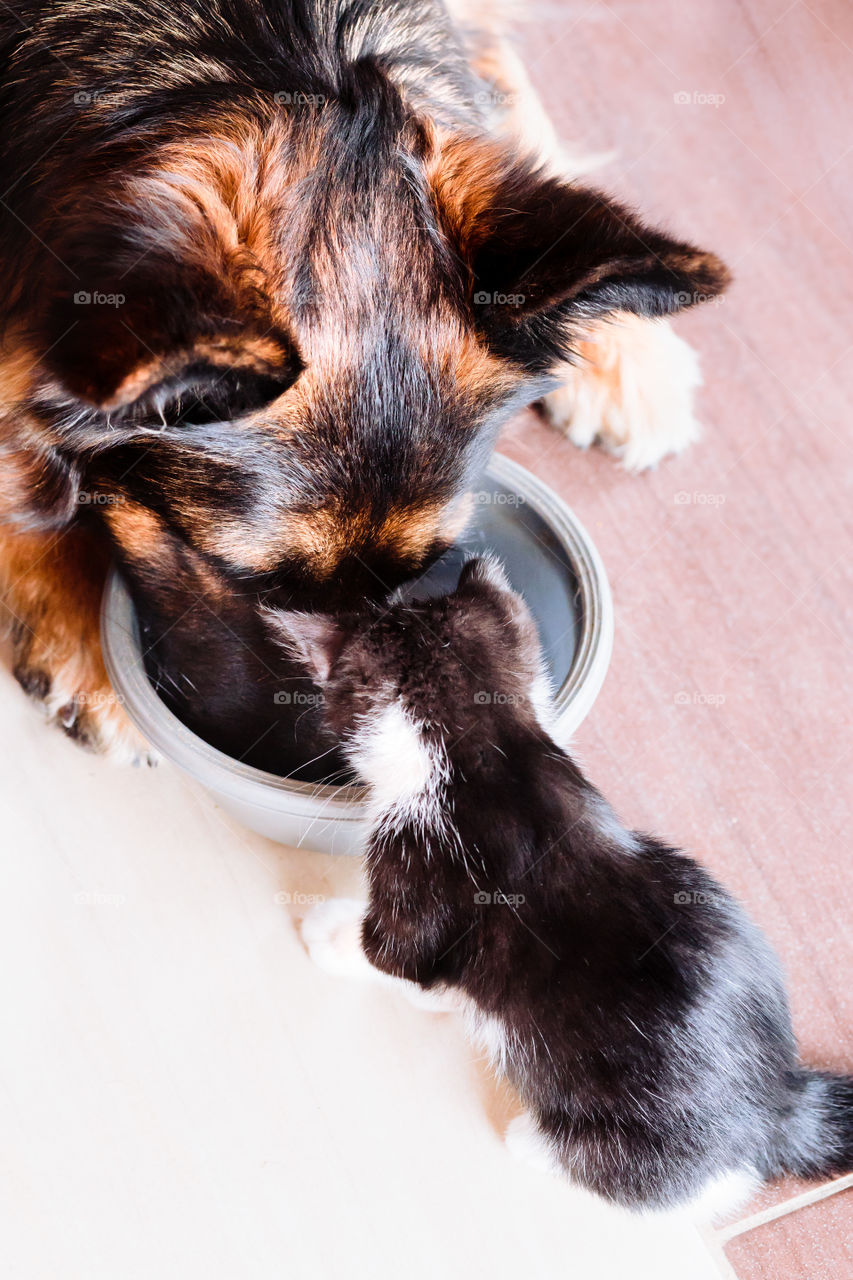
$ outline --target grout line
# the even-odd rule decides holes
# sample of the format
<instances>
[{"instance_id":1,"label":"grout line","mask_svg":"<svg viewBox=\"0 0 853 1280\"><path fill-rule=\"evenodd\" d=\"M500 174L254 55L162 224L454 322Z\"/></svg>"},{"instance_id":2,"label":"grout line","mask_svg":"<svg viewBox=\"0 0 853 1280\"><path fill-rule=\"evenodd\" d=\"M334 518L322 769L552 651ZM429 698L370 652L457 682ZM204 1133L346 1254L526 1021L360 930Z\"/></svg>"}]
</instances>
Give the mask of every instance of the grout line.
<instances>
[{"instance_id":1,"label":"grout line","mask_svg":"<svg viewBox=\"0 0 853 1280\"><path fill-rule=\"evenodd\" d=\"M740 1280L731 1262L725 1252L721 1234L710 1227L698 1228L698 1233L710 1256L720 1273L722 1280Z\"/></svg>"},{"instance_id":2,"label":"grout line","mask_svg":"<svg viewBox=\"0 0 853 1280\"><path fill-rule=\"evenodd\" d=\"M848 1174L781 1203L744 1219L718 1231L716 1235L722 1244L738 1236L796 1211L814 1204L853 1187L853 1174Z\"/></svg>"}]
</instances>

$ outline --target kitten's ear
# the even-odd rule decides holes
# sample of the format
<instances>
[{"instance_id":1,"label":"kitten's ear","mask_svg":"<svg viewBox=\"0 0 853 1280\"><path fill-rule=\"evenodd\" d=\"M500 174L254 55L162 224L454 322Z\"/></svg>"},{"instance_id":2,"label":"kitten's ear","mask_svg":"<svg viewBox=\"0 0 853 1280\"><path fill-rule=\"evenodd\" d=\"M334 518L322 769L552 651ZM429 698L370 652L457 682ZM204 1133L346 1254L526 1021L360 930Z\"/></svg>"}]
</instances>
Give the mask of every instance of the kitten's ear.
<instances>
[{"instance_id":1,"label":"kitten's ear","mask_svg":"<svg viewBox=\"0 0 853 1280\"><path fill-rule=\"evenodd\" d=\"M529 607L521 594L514 590L500 561L494 556L473 558L465 563L460 575L457 593L486 588L488 597L500 610L523 630L528 630L537 643L538 631Z\"/></svg>"},{"instance_id":2,"label":"kitten's ear","mask_svg":"<svg viewBox=\"0 0 853 1280\"><path fill-rule=\"evenodd\" d=\"M294 658L304 665L313 679L319 684L326 683L346 641L347 633L336 620L328 615L294 611L264 610L265 619L276 641Z\"/></svg>"},{"instance_id":3,"label":"kitten's ear","mask_svg":"<svg viewBox=\"0 0 853 1280\"><path fill-rule=\"evenodd\" d=\"M514 594L504 568L498 559L492 556L474 558L467 561L461 570L457 590L463 590L472 586L483 586L490 587L505 593Z\"/></svg>"},{"instance_id":4,"label":"kitten's ear","mask_svg":"<svg viewBox=\"0 0 853 1280\"><path fill-rule=\"evenodd\" d=\"M436 202L457 253L469 268L474 318L492 349L535 370L544 370L570 355L573 334L586 322L619 310L650 317L665 316L722 293L730 274L718 257L648 226L627 209L599 192L548 176L493 141L452 135L437 140L430 174Z\"/></svg>"}]
</instances>

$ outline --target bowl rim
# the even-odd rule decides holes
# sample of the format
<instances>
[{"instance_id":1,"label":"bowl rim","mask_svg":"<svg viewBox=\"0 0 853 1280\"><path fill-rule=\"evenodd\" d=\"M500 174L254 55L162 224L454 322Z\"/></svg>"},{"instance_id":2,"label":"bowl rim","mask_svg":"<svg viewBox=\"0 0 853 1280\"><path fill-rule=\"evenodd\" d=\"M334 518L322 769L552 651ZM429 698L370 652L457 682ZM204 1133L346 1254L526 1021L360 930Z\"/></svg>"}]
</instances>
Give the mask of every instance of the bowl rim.
<instances>
[{"instance_id":1,"label":"bowl rim","mask_svg":"<svg viewBox=\"0 0 853 1280\"><path fill-rule=\"evenodd\" d=\"M247 765L216 749L186 727L160 699L148 680L136 635L133 603L121 573L114 565L108 577L101 604L101 642L108 678L131 722L158 752L208 787L242 803L278 812L287 799L289 812L315 818L318 801L323 804L323 817L333 821L360 822L365 820L367 792L361 785L336 786L296 781ZM504 455L494 453L486 470L486 478L512 490L533 508L555 534L571 564L580 598L580 629L571 668L553 697L558 739L565 743L587 715L601 688L611 658L614 627L612 598L603 562L584 527L565 502L540 479Z\"/></svg>"}]
</instances>

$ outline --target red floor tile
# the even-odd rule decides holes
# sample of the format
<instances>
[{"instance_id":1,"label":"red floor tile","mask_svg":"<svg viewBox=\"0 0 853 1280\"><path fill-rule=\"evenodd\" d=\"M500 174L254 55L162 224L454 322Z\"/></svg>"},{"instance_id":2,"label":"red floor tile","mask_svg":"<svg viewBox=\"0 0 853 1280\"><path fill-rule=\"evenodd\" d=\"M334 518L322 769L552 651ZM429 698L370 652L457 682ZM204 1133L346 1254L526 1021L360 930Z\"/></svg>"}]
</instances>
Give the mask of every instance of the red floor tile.
<instances>
[{"instance_id":1,"label":"red floor tile","mask_svg":"<svg viewBox=\"0 0 853 1280\"><path fill-rule=\"evenodd\" d=\"M853 1236L850 1229L853 1196L848 1190L812 1206L799 1210L733 1239L726 1248L726 1254L740 1280L849 1280L853 1273Z\"/></svg>"},{"instance_id":2,"label":"red floor tile","mask_svg":"<svg viewBox=\"0 0 853 1280\"><path fill-rule=\"evenodd\" d=\"M505 436L504 449L560 490L598 542L610 575L616 610L616 641L611 672L594 711L577 736L576 750L593 778L632 824L656 830L687 847L740 896L776 946L788 976L795 1024L807 1061L853 1072L853 864L849 856L853 707L853 443L849 408L853 397L853 247L853 16L843 0L778 5L769 0L719 0L714 6L617 0L606 5L572 6L527 31L528 63L562 134L598 151L618 148L618 158L591 179L728 259L736 280L725 300L677 319L676 326L700 351L706 382L699 404L706 437L686 454L641 477L628 477L596 450L581 456L530 413L516 421ZM732 1257L758 1259L759 1239L780 1242L773 1262L798 1257L799 1271L752 1270L745 1275L853 1277L849 1258L808 1271L809 1241L829 1259L831 1238L853 1235L853 1196L847 1196L731 1245ZM740 1216L802 1192L802 1183L767 1188ZM675 103L679 91L723 96L718 106Z\"/></svg>"}]
</instances>

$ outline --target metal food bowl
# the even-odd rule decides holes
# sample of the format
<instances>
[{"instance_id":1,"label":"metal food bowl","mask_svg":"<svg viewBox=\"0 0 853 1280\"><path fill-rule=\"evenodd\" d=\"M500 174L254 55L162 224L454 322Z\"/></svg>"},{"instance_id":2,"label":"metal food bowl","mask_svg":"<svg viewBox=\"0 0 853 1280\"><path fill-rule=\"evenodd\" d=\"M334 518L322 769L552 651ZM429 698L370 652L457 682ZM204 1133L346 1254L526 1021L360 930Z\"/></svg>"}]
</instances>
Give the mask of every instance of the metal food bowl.
<instances>
[{"instance_id":1,"label":"metal food bowl","mask_svg":"<svg viewBox=\"0 0 853 1280\"><path fill-rule=\"evenodd\" d=\"M536 620L555 692L557 736L564 745L589 712L600 689L609 664L613 635L613 609L604 567L588 535L566 504L538 479L516 463L496 454L489 464L469 530L459 544L410 588L412 596L423 597L454 588L461 563L470 555L490 550L503 562L512 585L524 596ZM186 728L158 697L146 675L133 603L121 576L114 571L107 582L102 605L102 645L109 677L131 720L156 751L200 782L225 809L247 827L278 842L336 854L359 854L367 831L364 788L298 782L248 766L220 752Z\"/></svg>"}]
</instances>

